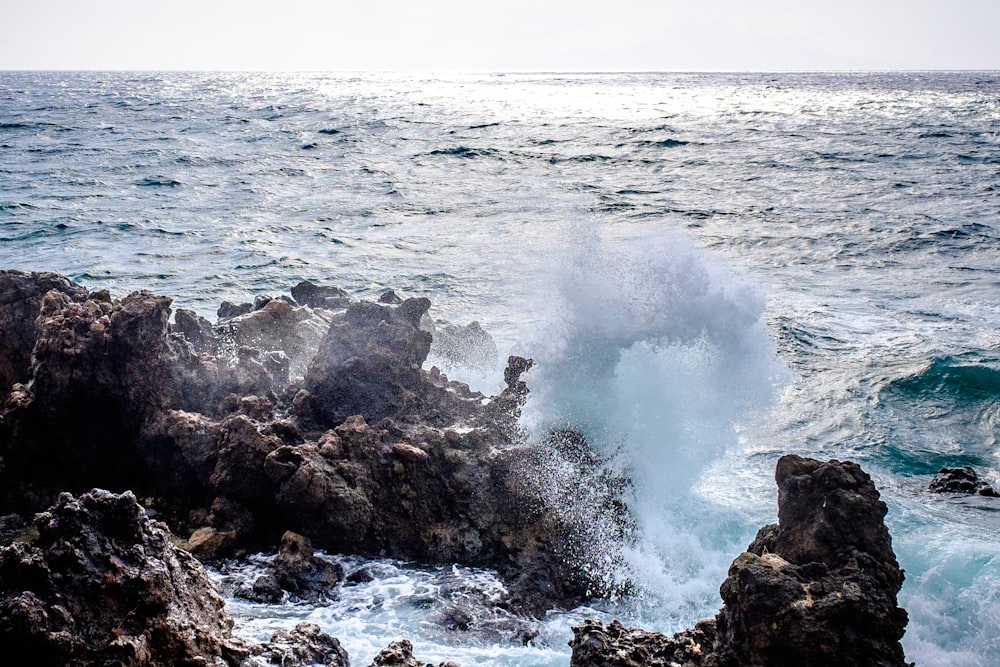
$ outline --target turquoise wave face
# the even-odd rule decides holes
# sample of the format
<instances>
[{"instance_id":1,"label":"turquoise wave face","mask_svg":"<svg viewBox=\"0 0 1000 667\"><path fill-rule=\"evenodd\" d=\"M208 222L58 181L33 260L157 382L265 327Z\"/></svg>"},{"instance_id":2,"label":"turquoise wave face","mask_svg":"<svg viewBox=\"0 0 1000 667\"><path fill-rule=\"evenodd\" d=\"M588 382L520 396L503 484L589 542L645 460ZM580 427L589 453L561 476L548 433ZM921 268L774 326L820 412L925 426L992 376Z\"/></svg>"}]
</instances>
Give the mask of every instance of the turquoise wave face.
<instances>
[{"instance_id":1,"label":"turquoise wave face","mask_svg":"<svg viewBox=\"0 0 1000 667\"><path fill-rule=\"evenodd\" d=\"M957 357L938 357L919 372L889 382L878 394L878 402L869 415L871 429L882 438L884 463L901 474L916 475L932 474L942 467L969 465L981 469L992 469L996 461L997 440L1000 426L1000 360L972 353Z\"/></svg>"}]
</instances>

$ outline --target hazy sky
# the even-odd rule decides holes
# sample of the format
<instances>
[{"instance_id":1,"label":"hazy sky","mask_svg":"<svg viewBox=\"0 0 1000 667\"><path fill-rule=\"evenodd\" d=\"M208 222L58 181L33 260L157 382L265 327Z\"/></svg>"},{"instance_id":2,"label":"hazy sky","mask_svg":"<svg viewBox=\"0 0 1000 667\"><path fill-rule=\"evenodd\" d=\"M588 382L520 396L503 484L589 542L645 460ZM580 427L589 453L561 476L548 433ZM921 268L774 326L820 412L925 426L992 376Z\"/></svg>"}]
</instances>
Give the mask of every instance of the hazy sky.
<instances>
[{"instance_id":1,"label":"hazy sky","mask_svg":"<svg viewBox=\"0 0 1000 667\"><path fill-rule=\"evenodd\" d=\"M884 69L1000 69L1000 0L681 0L596 2L591 0L365 0L350 3L337 0L162 0L0 0L0 69L175 69L318 70L450 69L461 70L721 70Z\"/></svg>"}]
</instances>

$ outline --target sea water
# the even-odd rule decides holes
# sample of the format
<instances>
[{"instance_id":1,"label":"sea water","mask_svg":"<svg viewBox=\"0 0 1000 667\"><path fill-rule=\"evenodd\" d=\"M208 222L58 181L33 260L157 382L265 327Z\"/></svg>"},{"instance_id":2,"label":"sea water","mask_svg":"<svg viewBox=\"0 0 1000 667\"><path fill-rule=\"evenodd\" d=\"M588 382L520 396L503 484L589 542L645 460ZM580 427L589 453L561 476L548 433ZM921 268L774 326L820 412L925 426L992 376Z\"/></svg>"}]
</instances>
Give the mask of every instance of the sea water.
<instances>
[{"instance_id":1,"label":"sea water","mask_svg":"<svg viewBox=\"0 0 1000 667\"><path fill-rule=\"evenodd\" d=\"M918 665L992 665L1000 648L1000 504L993 499L934 496L925 487L940 465L973 465L992 484L1000 481L1000 74L991 72L791 74L349 74L0 73L0 267L58 271L93 289L151 289L211 318L219 303L284 292L302 278L337 285L362 298L390 289L431 298L437 321L481 322L501 351L534 357L524 423L538 439L553 425L580 428L634 484L629 501L640 531L611 572L635 583L635 595L540 619L527 646L504 628L532 621L498 618L487 607L467 631L449 631L440 614L472 594L501 595L502 583L490 572L382 561L367 563L376 579L343 588L323 604L258 605L230 600L240 634L256 639L301 620L313 620L341 639L359 666L394 638L413 639L420 659L474 665L566 665L571 624L591 615L670 632L715 614L726 569L760 526L775 519L774 462L783 452L859 461L872 475L890 508L887 520L906 580L899 599L911 616L903 647ZM435 359L450 374L487 393L501 388L501 371L449 360ZM558 489L552 496L568 512L586 511ZM253 577L254 562L239 568L216 577Z\"/></svg>"}]
</instances>

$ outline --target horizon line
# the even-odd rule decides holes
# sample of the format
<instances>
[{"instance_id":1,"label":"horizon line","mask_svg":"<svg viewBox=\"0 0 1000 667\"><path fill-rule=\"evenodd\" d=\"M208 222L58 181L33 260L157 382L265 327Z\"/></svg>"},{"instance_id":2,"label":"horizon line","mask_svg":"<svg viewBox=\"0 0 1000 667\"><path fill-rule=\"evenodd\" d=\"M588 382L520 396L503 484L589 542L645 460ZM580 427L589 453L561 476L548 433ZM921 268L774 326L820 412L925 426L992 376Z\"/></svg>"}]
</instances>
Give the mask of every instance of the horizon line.
<instances>
[{"instance_id":1,"label":"horizon line","mask_svg":"<svg viewBox=\"0 0 1000 667\"><path fill-rule=\"evenodd\" d=\"M260 74L409 74L421 73L497 75L520 74L772 74L847 73L968 73L979 72L1000 73L1000 68L831 68L745 69L529 69L468 69L446 68L320 69L245 69L211 68L129 68L125 67L93 68L0 67L0 72L85 73L115 72L120 73L227 73Z\"/></svg>"}]
</instances>

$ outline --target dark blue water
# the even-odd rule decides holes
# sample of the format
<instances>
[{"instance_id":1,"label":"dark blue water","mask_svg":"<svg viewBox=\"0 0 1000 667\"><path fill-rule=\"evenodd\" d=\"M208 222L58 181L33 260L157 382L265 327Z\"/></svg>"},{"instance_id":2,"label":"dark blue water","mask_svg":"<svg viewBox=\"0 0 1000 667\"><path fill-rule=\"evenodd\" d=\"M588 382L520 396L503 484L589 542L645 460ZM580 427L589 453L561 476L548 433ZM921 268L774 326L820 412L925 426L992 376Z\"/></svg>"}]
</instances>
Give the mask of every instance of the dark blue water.
<instances>
[{"instance_id":1,"label":"dark blue water","mask_svg":"<svg viewBox=\"0 0 1000 667\"><path fill-rule=\"evenodd\" d=\"M995 485L1000 479L1000 73L469 75L0 73L0 267L56 271L119 295L144 287L175 297L175 304L212 315L219 302L284 291L303 277L339 285L362 297L387 288L431 297L437 319L481 322L501 348L535 356L529 426L571 418L621 457L638 481L634 506L645 537L629 551L630 576L644 583L625 620L670 630L714 613L724 570L760 524L774 519L773 462L784 451L857 460L872 472L891 508L888 520L907 579L901 598L912 619L903 645L919 665L990 665L1000 646L1000 503L933 497L924 488L940 465L971 464ZM468 664L565 664L565 616L532 650L426 637L423 651ZM337 609L299 611L362 637L361 656L384 638L385 606L358 603L368 616L341 627ZM447 370L489 392L499 385L499 373L452 366ZM287 609L263 613L286 620L300 612Z\"/></svg>"}]
</instances>

